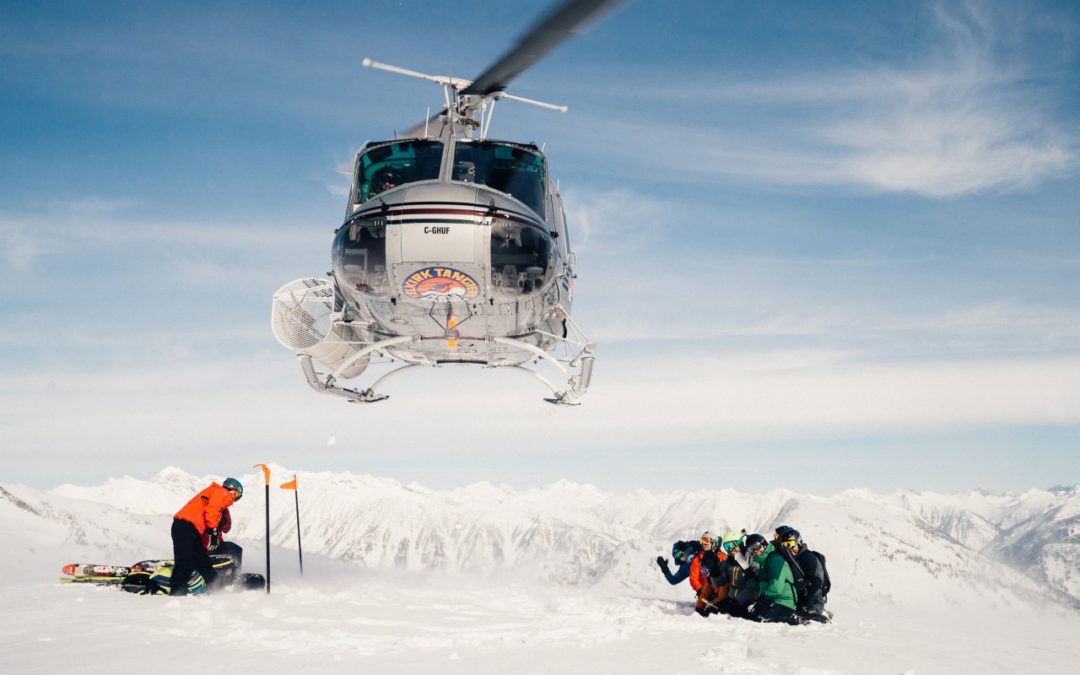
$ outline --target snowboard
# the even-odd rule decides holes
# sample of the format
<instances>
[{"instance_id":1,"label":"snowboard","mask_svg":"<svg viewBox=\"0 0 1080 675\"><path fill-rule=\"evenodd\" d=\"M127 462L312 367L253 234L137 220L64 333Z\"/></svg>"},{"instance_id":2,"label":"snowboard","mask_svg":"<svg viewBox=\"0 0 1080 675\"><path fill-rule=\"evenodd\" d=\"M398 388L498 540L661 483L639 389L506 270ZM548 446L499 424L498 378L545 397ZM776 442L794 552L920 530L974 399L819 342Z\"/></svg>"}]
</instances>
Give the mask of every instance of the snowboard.
<instances>
[{"instance_id":1,"label":"snowboard","mask_svg":"<svg viewBox=\"0 0 1080 675\"><path fill-rule=\"evenodd\" d=\"M169 588L171 579L150 573L136 571L121 580L119 586L122 590L132 593L143 595L169 595ZM263 590L266 584L265 578L262 574L254 573L241 573L232 577L230 581L219 587L220 589L237 590ZM193 575L193 581L188 584L188 595L200 595L207 592L201 576Z\"/></svg>"}]
</instances>

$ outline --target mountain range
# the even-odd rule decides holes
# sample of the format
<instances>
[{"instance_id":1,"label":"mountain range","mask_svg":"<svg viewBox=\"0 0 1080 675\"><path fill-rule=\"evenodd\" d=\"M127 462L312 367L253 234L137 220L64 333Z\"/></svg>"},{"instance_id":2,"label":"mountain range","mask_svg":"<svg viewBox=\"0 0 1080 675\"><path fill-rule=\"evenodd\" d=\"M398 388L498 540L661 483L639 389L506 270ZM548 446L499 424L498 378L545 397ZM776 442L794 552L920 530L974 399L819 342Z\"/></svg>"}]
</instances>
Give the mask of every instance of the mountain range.
<instances>
[{"instance_id":1,"label":"mountain range","mask_svg":"<svg viewBox=\"0 0 1080 675\"><path fill-rule=\"evenodd\" d=\"M976 491L954 494L902 491L884 495L859 488L824 497L778 489L755 495L726 490L612 493L565 481L523 490L483 482L452 490L434 490L385 478L341 472L298 472L303 553L333 559L361 568L399 570L402 574L455 573L496 578L503 574L561 585L618 587L646 593L666 585L656 569L656 555L669 556L672 541L743 528L769 535L776 526L788 523L801 531L809 546L826 554L836 596L855 602L884 602L907 606L981 604L1003 607L1049 603L1080 608L1080 485L1007 494ZM124 476L97 486L63 485L44 491L21 485L0 485L0 535L13 544L5 568L32 578L43 564L50 577L67 561L124 562L170 555L168 524L171 514L212 480L169 467L146 480ZM247 546L260 546L264 538L264 492L260 475L242 476L248 494L232 508L234 528L227 537ZM270 491L270 539L277 550L297 548L294 493L276 487L294 473L282 467L271 467L277 479Z\"/></svg>"}]
</instances>

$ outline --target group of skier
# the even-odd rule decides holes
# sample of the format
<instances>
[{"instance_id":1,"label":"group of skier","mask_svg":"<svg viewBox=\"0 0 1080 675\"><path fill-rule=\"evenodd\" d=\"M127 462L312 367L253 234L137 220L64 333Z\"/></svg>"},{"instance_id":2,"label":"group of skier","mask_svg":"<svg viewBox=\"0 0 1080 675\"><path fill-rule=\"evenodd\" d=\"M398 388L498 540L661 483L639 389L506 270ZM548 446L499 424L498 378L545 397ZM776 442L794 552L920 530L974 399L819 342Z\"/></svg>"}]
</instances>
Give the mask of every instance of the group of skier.
<instances>
[{"instance_id":1,"label":"group of skier","mask_svg":"<svg viewBox=\"0 0 1080 675\"><path fill-rule=\"evenodd\" d=\"M672 557L678 567L673 574L665 557L657 556L656 561L668 582L674 586L687 579L696 594L695 611L703 616L719 613L761 622L781 622L800 625L811 621L830 623L833 614L824 608L831 585L823 555L807 546L798 531L787 525L775 529L771 542L758 533L747 535L745 530L728 532L720 538L706 531L697 541L676 541L672 547Z\"/></svg>"}]
</instances>

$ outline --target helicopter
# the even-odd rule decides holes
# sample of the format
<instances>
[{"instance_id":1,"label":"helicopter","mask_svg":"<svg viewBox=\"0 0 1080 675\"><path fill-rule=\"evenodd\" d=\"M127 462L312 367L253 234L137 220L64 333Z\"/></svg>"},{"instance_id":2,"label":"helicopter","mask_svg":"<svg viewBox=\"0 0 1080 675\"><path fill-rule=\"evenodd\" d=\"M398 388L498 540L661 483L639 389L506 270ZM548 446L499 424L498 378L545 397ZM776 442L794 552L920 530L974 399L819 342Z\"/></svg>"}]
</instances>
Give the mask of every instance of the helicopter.
<instances>
[{"instance_id":1,"label":"helicopter","mask_svg":"<svg viewBox=\"0 0 1080 675\"><path fill-rule=\"evenodd\" d=\"M557 182L551 177L543 150L535 144L491 139L489 134L495 102L509 100L564 112L568 108L512 95L505 90L512 79L622 0L565 0L525 33L514 47L473 80L426 74L364 58L364 67L431 81L443 88L444 109L391 140L366 142L356 153L344 222L334 231L329 278L300 278L281 287L273 296L271 322L276 340L297 355L304 377L312 389L357 403L372 403L389 398L379 390L387 379L412 368L465 364L522 371L543 383L551 394L543 400L559 405L577 405L590 385L596 348L570 316L577 261L570 245L567 220ZM360 377L372 363L391 363L390 370L364 388L347 388L339 382ZM548 378L553 371L560 384Z\"/></svg>"}]
</instances>

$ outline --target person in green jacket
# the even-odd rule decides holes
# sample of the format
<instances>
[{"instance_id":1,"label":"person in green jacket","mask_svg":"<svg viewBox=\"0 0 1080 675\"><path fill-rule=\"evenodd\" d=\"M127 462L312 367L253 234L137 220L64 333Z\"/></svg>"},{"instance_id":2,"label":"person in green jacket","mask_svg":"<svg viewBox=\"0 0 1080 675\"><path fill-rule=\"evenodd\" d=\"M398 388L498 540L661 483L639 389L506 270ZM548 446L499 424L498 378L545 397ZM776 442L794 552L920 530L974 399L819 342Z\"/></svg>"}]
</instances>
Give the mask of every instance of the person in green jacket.
<instances>
[{"instance_id":1,"label":"person in green jacket","mask_svg":"<svg viewBox=\"0 0 1080 675\"><path fill-rule=\"evenodd\" d=\"M794 624L801 623L795 614L797 603L793 574L787 562L761 534L752 534L746 537L744 546L748 556L757 567L757 583L760 595L749 615L751 619L761 622L782 622Z\"/></svg>"}]
</instances>

